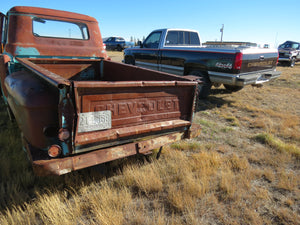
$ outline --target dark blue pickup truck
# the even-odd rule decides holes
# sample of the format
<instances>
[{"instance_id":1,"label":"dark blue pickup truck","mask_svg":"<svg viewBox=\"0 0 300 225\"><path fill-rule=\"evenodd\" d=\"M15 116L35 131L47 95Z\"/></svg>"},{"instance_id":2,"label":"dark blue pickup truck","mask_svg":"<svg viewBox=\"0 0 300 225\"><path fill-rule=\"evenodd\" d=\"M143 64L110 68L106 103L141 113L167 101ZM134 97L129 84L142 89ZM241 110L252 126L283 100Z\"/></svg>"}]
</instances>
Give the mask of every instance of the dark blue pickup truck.
<instances>
[{"instance_id":1,"label":"dark blue pickup truck","mask_svg":"<svg viewBox=\"0 0 300 225\"><path fill-rule=\"evenodd\" d=\"M107 51L108 50L114 50L121 51L125 48L126 44L125 40L123 39L125 38L119 37L110 37L106 39L103 42L105 43Z\"/></svg>"},{"instance_id":2,"label":"dark blue pickup truck","mask_svg":"<svg viewBox=\"0 0 300 225\"><path fill-rule=\"evenodd\" d=\"M208 96L212 85L219 86L223 84L226 89L230 91L236 91L240 90L246 85L261 86L262 84L280 76L280 72L276 72L276 66L278 62L278 49L265 49L241 46L237 47L222 46L213 48L202 46L198 32L193 30L179 29L160 29L152 32L149 35L139 47L130 48L124 49L124 61L125 63L160 71L171 73L178 75L197 75L202 82L199 89L199 97L204 98Z\"/></svg>"}]
</instances>

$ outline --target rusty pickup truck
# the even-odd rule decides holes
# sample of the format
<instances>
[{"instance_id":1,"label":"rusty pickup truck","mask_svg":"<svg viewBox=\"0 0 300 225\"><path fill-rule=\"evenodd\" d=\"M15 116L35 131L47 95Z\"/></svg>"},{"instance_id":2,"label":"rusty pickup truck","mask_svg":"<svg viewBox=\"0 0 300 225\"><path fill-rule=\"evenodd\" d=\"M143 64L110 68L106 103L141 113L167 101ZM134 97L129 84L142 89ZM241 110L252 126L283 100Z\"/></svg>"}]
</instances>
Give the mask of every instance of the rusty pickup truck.
<instances>
[{"instance_id":1,"label":"rusty pickup truck","mask_svg":"<svg viewBox=\"0 0 300 225\"><path fill-rule=\"evenodd\" d=\"M0 70L2 96L6 104L10 116L15 119L21 131L23 145L32 163L33 170L37 176L61 175L69 172L137 154L147 155L152 149L160 148L166 144L189 137L195 105L197 89L197 83L187 78L111 61L105 51L97 21L92 17L70 12L42 8L17 6L12 8L5 14L1 14L1 26L2 30L1 41Z\"/></svg>"}]
</instances>

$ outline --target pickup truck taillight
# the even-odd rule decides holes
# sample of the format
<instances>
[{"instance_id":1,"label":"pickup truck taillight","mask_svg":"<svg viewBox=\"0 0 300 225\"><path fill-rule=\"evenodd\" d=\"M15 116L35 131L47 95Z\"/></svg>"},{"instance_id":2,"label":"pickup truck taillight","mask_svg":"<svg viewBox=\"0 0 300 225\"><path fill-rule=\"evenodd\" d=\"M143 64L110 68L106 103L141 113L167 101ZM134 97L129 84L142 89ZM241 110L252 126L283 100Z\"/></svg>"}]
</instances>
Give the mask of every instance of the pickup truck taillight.
<instances>
[{"instance_id":1,"label":"pickup truck taillight","mask_svg":"<svg viewBox=\"0 0 300 225\"><path fill-rule=\"evenodd\" d=\"M233 70L234 69L240 70L242 65L242 62L243 54L240 52L236 54L234 64Z\"/></svg>"},{"instance_id":2,"label":"pickup truck taillight","mask_svg":"<svg viewBox=\"0 0 300 225\"><path fill-rule=\"evenodd\" d=\"M48 155L53 158L57 157L61 154L62 150L60 146L58 145L53 145L49 148L48 153Z\"/></svg>"}]
</instances>

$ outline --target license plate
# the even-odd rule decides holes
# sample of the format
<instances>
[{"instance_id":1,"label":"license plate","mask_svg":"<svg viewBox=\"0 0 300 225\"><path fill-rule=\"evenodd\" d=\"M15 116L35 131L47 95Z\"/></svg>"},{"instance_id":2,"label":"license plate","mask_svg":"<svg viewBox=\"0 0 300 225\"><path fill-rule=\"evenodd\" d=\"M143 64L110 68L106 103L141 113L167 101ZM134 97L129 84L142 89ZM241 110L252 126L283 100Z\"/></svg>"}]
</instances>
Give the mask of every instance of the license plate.
<instances>
[{"instance_id":1,"label":"license plate","mask_svg":"<svg viewBox=\"0 0 300 225\"><path fill-rule=\"evenodd\" d=\"M80 113L79 116L79 120L78 131L79 133L83 132L87 132L101 130L110 129L111 127L111 111L107 110L105 111L90 112L84 113Z\"/></svg>"}]
</instances>

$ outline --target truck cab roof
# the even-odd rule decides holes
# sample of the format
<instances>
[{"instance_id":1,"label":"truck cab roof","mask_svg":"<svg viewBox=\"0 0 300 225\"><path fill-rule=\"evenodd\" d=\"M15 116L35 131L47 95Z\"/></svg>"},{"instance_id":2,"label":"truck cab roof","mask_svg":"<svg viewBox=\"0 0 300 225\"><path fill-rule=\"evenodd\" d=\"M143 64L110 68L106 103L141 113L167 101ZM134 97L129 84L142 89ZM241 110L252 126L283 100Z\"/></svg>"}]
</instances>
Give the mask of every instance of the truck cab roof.
<instances>
[{"instance_id":1,"label":"truck cab roof","mask_svg":"<svg viewBox=\"0 0 300 225\"><path fill-rule=\"evenodd\" d=\"M172 31L184 31L197 32L198 34L198 31L197 30L182 28L184 29L180 28L160 28L162 29L157 29L152 32L161 31L165 31L163 32Z\"/></svg>"},{"instance_id":2,"label":"truck cab roof","mask_svg":"<svg viewBox=\"0 0 300 225\"><path fill-rule=\"evenodd\" d=\"M198 32L198 31L190 29L170 28L164 28L160 29L157 29L151 32L144 42L144 43L148 44L146 43L153 38L150 37L155 33L161 33L160 38L159 48L168 47L180 47L178 46L185 47L200 47L202 46L200 36Z\"/></svg>"},{"instance_id":3,"label":"truck cab roof","mask_svg":"<svg viewBox=\"0 0 300 225\"><path fill-rule=\"evenodd\" d=\"M104 48L97 20L91 16L70 12L37 7L19 6L14 6L7 13L6 33L3 34L5 46L3 52L7 54L11 58L18 56L21 57L63 57L106 58L108 57ZM62 45L64 48L62 51Z\"/></svg>"},{"instance_id":4,"label":"truck cab roof","mask_svg":"<svg viewBox=\"0 0 300 225\"><path fill-rule=\"evenodd\" d=\"M7 14L16 13L33 15L37 15L42 16L42 15L59 17L62 18L68 18L87 21L93 22L97 22L97 20L95 18L85 15L77 13L70 12L59 10L50 9L46 8L35 7L23 6L15 6L10 9Z\"/></svg>"}]
</instances>

